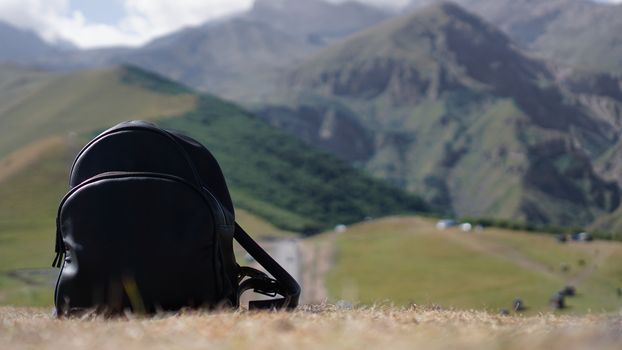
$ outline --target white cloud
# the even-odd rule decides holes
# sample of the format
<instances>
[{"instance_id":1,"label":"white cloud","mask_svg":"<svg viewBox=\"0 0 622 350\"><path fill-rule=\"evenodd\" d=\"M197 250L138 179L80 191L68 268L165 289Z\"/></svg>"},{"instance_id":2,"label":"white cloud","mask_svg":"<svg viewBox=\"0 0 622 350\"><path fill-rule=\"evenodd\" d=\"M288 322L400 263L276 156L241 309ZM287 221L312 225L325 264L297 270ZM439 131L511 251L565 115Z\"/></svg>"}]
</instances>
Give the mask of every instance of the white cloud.
<instances>
[{"instance_id":1,"label":"white cloud","mask_svg":"<svg viewBox=\"0 0 622 350\"><path fill-rule=\"evenodd\" d=\"M253 0L177 0L173 1L167 0L124 0L124 4L127 16L119 22L120 29L127 32L132 32L153 38L154 37L180 28L186 26L197 25L206 21L228 15L232 13L241 11L248 8L252 5Z\"/></svg>"},{"instance_id":2,"label":"white cloud","mask_svg":"<svg viewBox=\"0 0 622 350\"><path fill-rule=\"evenodd\" d=\"M155 37L187 26L194 25L248 8L252 5L252 0L122 0L125 10L125 15L115 24L106 24L90 22L80 11L71 11L69 0L0 0L0 19L20 28L33 30L49 42L60 40L68 40L83 48L116 45L139 45Z\"/></svg>"},{"instance_id":3,"label":"white cloud","mask_svg":"<svg viewBox=\"0 0 622 350\"><path fill-rule=\"evenodd\" d=\"M375 6L380 7L384 7L399 8L404 6L410 3L412 1L410 0L355 0L366 4ZM351 1L353 0L328 0L328 1L336 3Z\"/></svg>"},{"instance_id":4,"label":"white cloud","mask_svg":"<svg viewBox=\"0 0 622 350\"><path fill-rule=\"evenodd\" d=\"M72 11L69 0L0 0L0 19L18 27L34 31L49 42L65 40L84 48L117 45L140 45L156 37L187 26L195 25L249 8L254 0L115 0L123 3L124 15L116 23L108 24L91 22L81 11ZM398 8L407 4L411 0L356 0L371 5ZM600 2L622 3L622 0L595 0ZM327 0L334 2L342 2L348 0ZM112 1L110 0L90 0L94 1Z\"/></svg>"}]
</instances>

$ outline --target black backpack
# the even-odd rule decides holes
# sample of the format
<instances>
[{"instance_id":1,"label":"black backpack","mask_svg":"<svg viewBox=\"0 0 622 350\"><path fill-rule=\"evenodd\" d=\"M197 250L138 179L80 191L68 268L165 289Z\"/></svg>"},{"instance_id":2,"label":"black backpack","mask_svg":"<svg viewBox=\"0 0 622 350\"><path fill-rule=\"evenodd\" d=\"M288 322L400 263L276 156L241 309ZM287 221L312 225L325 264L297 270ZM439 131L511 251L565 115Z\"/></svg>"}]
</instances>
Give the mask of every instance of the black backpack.
<instances>
[{"instance_id":1,"label":"black backpack","mask_svg":"<svg viewBox=\"0 0 622 350\"><path fill-rule=\"evenodd\" d=\"M52 266L61 267L55 290L55 306L57 315L68 315L87 310L118 312L125 310L150 313L185 308L239 307L240 294L249 289L278 299L250 301L249 309L296 308L301 289L296 281L257 244L235 221L233 205L221 169L212 154L198 142L182 134L161 129L153 124L141 121L132 121L120 124L102 133L84 147L74 161L70 174L70 190L60 203L57 219L56 256ZM233 238L273 277L250 267L240 267L234 258Z\"/></svg>"}]
</instances>

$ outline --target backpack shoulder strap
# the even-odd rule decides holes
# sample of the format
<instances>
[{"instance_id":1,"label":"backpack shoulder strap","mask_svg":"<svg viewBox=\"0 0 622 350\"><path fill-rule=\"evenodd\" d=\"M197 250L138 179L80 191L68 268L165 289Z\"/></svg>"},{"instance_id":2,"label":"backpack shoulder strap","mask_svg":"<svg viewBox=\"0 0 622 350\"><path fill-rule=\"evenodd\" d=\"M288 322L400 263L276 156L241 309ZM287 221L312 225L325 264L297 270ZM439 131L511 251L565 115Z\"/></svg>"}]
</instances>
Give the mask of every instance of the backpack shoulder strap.
<instances>
[{"instance_id":1,"label":"backpack shoulder strap","mask_svg":"<svg viewBox=\"0 0 622 350\"><path fill-rule=\"evenodd\" d=\"M298 305L301 289L299 285L294 278L245 232L240 225L235 223L234 239L269 273L275 278L273 279L258 270L246 267L240 268L240 279L247 277L250 278L240 283L239 296L245 291L251 289L261 294L272 296L281 295L282 298L271 300L263 300L251 301L249 304L249 309L295 309Z\"/></svg>"}]
</instances>

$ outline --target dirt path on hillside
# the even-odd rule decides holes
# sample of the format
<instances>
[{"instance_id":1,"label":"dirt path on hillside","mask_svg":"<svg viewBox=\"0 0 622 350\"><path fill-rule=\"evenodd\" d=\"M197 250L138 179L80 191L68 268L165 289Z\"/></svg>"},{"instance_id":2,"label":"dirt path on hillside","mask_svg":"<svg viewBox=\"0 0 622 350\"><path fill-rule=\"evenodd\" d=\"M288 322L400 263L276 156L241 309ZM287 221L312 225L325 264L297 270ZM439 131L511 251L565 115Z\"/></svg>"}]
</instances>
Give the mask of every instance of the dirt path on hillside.
<instances>
[{"instance_id":1,"label":"dirt path on hillside","mask_svg":"<svg viewBox=\"0 0 622 350\"><path fill-rule=\"evenodd\" d=\"M604 265L609 257L613 254L614 248L606 245L595 242L589 244L595 245L595 255L594 260L589 263L589 265L576 275L570 279L569 279L567 284L575 286L582 283L588 279L597 271L599 267Z\"/></svg>"},{"instance_id":2,"label":"dirt path on hillside","mask_svg":"<svg viewBox=\"0 0 622 350\"><path fill-rule=\"evenodd\" d=\"M32 286L54 286L56 282L59 272L59 270L55 268L43 268L41 269L20 269L1 272L0 273L7 276L19 281L27 285Z\"/></svg>"},{"instance_id":3,"label":"dirt path on hillside","mask_svg":"<svg viewBox=\"0 0 622 350\"><path fill-rule=\"evenodd\" d=\"M446 235L451 241L473 250L495 256L511 262L530 271L534 271L553 279L560 279L563 277L555 273L554 269L547 265L538 261L533 260L523 254L518 250L508 246L484 238L475 237L471 234L448 232Z\"/></svg>"},{"instance_id":4,"label":"dirt path on hillside","mask_svg":"<svg viewBox=\"0 0 622 350\"><path fill-rule=\"evenodd\" d=\"M326 285L326 276L332 267L335 259L335 242L336 234L330 234L330 236L320 240L316 239L301 241L300 245L302 256L302 280L303 290L301 298L301 304L318 304L325 303L328 298L328 291Z\"/></svg>"},{"instance_id":5,"label":"dirt path on hillside","mask_svg":"<svg viewBox=\"0 0 622 350\"><path fill-rule=\"evenodd\" d=\"M264 249L295 278L302 288L302 292L299 300L300 305L313 304L321 304L326 302L328 298L328 292L326 286L326 276L332 267L335 259L335 241L336 235L332 233L322 239L316 239L318 238L302 240L280 239L258 242ZM241 305L247 305L249 300L255 300L268 299L267 297L250 292L246 292L241 299ZM249 265L256 268L262 269L256 262L251 262Z\"/></svg>"},{"instance_id":6,"label":"dirt path on hillside","mask_svg":"<svg viewBox=\"0 0 622 350\"><path fill-rule=\"evenodd\" d=\"M273 259L287 271L301 286L304 291L304 287L301 275L304 268L301 251L301 244L299 239L275 239L273 240L268 240L258 241L259 245L271 255ZM255 293L252 291L248 291L241 296L240 301L240 305L247 306L249 301L254 300L260 300L273 299L264 295ZM266 272L257 262L253 260L247 264L244 264L260 270Z\"/></svg>"},{"instance_id":7,"label":"dirt path on hillside","mask_svg":"<svg viewBox=\"0 0 622 350\"><path fill-rule=\"evenodd\" d=\"M514 248L485 238L474 237L470 234L458 233L448 233L447 237L452 241L479 252L489 254L512 262L523 268L540 273L552 279L562 280L567 285L577 286L581 284L592 276L600 266L604 265L609 257L613 254L614 249L604 244L599 244L598 242L590 243L595 246L595 253L592 258L584 268L577 274L571 277L566 277L560 274L556 273L554 269L543 263L530 258Z\"/></svg>"}]
</instances>

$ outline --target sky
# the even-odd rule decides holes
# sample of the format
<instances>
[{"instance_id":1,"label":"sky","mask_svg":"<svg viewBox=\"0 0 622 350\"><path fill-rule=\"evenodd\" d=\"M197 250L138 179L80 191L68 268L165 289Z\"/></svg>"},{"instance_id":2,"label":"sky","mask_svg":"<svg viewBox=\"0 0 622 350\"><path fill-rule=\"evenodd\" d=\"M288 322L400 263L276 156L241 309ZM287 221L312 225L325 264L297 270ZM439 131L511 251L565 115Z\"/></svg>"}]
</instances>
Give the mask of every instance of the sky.
<instances>
[{"instance_id":1,"label":"sky","mask_svg":"<svg viewBox=\"0 0 622 350\"><path fill-rule=\"evenodd\" d=\"M197 25L213 19L221 18L251 8L253 0L83 0L0 0L0 20L20 28L34 31L45 40L52 43L60 41L69 42L81 48L89 48L119 45L134 46L140 45L154 38L188 26ZM361 2L384 7L398 8L406 4L410 0L356 0ZM622 3L622 0L595 0L600 2ZM329 0L335 2L345 0Z\"/></svg>"}]
</instances>

